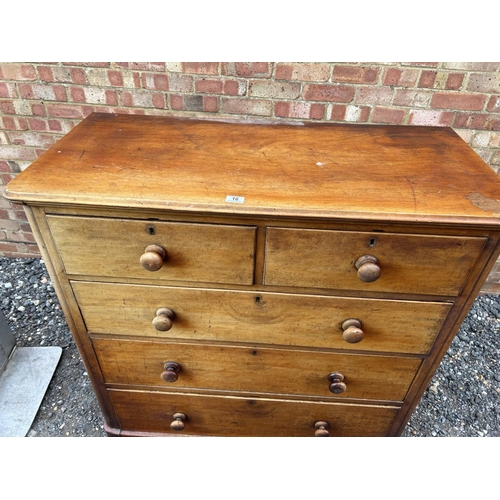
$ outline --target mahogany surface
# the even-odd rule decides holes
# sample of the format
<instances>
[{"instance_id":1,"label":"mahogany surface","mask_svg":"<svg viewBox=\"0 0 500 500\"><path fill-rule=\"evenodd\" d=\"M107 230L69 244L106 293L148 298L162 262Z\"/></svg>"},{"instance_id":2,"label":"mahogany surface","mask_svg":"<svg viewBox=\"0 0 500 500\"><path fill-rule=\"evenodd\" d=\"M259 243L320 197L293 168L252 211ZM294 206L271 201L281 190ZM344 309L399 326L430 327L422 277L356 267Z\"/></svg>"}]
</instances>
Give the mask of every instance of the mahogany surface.
<instances>
[{"instance_id":1,"label":"mahogany surface","mask_svg":"<svg viewBox=\"0 0 500 500\"><path fill-rule=\"evenodd\" d=\"M252 123L97 113L89 116L7 185L7 198L25 203L26 213L102 409L105 427L110 435L271 436L399 436L500 252L500 179L453 130L447 128L324 124Z\"/></svg>"}]
</instances>

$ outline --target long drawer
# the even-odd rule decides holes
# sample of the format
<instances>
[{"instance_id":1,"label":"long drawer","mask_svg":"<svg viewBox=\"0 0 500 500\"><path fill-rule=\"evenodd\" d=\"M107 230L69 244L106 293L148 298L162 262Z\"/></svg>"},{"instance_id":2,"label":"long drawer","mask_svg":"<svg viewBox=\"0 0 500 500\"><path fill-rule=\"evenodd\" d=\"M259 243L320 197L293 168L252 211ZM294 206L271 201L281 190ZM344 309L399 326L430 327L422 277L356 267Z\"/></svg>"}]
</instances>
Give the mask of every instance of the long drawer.
<instances>
[{"instance_id":1,"label":"long drawer","mask_svg":"<svg viewBox=\"0 0 500 500\"><path fill-rule=\"evenodd\" d=\"M332 353L328 352L233 345L155 342L94 338L93 343L105 380L109 384L145 385L179 389L197 389L266 394L275 394L338 399L363 399L402 402L421 363L421 359L413 357Z\"/></svg>"},{"instance_id":2,"label":"long drawer","mask_svg":"<svg viewBox=\"0 0 500 500\"><path fill-rule=\"evenodd\" d=\"M72 286L89 333L97 333L141 336L158 338L230 341L327 348L423 354L428 352L451 307L448 303L366 299L256 292L101 283L72 281ZM364 336L359 342L353 343L344 340L345 330L341 327L347 319L358 319ZM157 330L152 323L159 308L170 308L175 314L171 327L168 331Z\"/></svg>"},{"instance_id":3,"label":"long drawer","mask_svg":"<svg viewBox=\"0 0 500 500\"><path fill-rule=\"evenodd\" d=\"M74 217L49 215L47 220L67 274L132 278L145 278L149 280L208 282L238 284L253 284L255 241L256 228L251 226L238 226L211 224L179 223L109 218ZM165 251L165 256L156 257L161 267L153 271L144 269L140 264L140 260L149 245L157 245Z\"/></svg>"},{"instance_id":4,"label":"long drawer","mask_svg":"<svg viewBox=\"0 0 500 500\"><path fill-rule=\"evenodd\" d=\"M117 390L108 390L122 429L136 431L186 435L284 437L313 437L317 429L315 425L319 422L327 422L327 432L333 437L345 437L356 436L360 437L383 436L387 434L398 411L397 407L329 403L325 402L289 401L271 398L261 398L253 399L237 397ZM177 412L187 416L182 430L172 430L171 425Z\"/></svg>"},{"instance_id":5,"label":"long drawer","mask_svg":"<svg viewBox=\"0 0 500 500\"><path fill-rule=\"evenodd\" d=\"M480 237L459 237L381 233L356 232L268 227L266 237L265 284L274 285L382 292L458 296L487 238ZM373 281L363 281L359 276L374 279L373 265L378 266L380 276ZM361 260L365 256L375 257L376 261L371 263L369 259Z\"/></svg>"}]
</instances>

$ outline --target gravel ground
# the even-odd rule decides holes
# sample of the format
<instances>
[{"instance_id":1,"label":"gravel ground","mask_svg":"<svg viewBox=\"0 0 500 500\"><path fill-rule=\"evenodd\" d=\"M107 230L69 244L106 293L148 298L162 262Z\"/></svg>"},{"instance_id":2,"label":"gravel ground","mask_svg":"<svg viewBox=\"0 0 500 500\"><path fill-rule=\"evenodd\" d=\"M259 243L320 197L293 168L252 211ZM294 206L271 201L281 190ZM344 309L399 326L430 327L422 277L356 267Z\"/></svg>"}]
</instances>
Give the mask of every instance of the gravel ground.
<instances>
[{"instance_id":1,"label":"gravel ground","mask_svg":"<svg viewBox=\"0 0 500 500\"><path fill-rule=\"evenodd\" d=\"M22 259L0 258L0 307L8 321L18 346L60 346L63 350L61 359L28 436L104 436L101 413L85 369L73 340L56 296L44 263L42 259ZM500 296L486 295L477 299L402 435L407 437L442 436L464 436L479 437L500 436Z\"/></svg>"}]
</instances>

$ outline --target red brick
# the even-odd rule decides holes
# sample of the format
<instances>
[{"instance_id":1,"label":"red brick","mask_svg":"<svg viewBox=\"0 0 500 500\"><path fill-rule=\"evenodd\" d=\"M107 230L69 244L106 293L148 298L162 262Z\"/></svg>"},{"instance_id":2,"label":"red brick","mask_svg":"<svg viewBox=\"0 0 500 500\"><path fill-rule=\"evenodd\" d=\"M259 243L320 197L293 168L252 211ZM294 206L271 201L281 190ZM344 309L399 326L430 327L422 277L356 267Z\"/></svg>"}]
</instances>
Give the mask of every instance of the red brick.
<instances>
[{"instance_id":1,"label":"red brick","mask_svg":"<svg viewBox=\"0 0 500 500\"><path fill-rule=\"evenodd\" d=\"M70 97L73 102L81 103L85 103L86 102L86 98L85 93L83 88L79 87L72 87L68 90L70 90Z\"/></svg>"},{"instance_id":2,"label":"red brick","mask_svg":"<svg viewBox=\"0 0 500 500\"><path fill-rule=\"evenodd\" d=\"M111 70L107 72L110 85L114 86L123 87L124 83L123 80L123 76L121 72L119 71L113 71Z\"/></svg>"},{"instance_id":3,"label":"red brick","mask_svg":"<svg viewBox=\"0 0 500 500\"><path fill-rule=\"evenodd\" d=\"M67 101L66 92L64 87L60 85L55 85L23 84L19 84L19 90L20 94L23 99L39 99L55 101Z\"/></svg>"},{"instance_id":4,"label":"red brick","mask_svg":"<svg viewBox=\"0 0 500 500\"><path fill-rule=\"evenodd\" d=\"M383 84L388 86L409 87L414 87L418 77L419 71L415 70L408 69L402 70L395 68L390 68L386 70L383 80Z\"/></svg>"},{"instance_id":5,"label":"red brick","mask_svg":"<svg viewBox=\"0 0 500 500\"><path fill-rule=\"evenodd\" d=\"M142 87L146 89L154 90L167 91L169 90L169 79L167 75L150 73L142 73Z\"/></svg>"},{"instance_id":6,"label":"red brick","mask_svg":"<svg viewBox=\"0 0 500 500\"><path fill-rule=\"evenodd\" d=\"M170 97L170 105L172 109L177 110L182 110L183 108L183 97L184 96L180 95L171 94Z\"/></svg>"},{"instance_id":7,"label":"red brick","mask_svg":"<svg viewBox=\"0 0 500 500\"><path fill-rule=\"evenodd\" d=\"M500 131L500 115L489 115L488 117L486 126L488 130L496 131Z\"/></svg>"},{"instance_id":8,"label":"red brick","mask_svg":"<svg viewBox=\"0 0 500 500\"><path fill-rule=\"evenodd\" d=\"M2 116L3 128L3 129L8 130L17 130L16 123L13 117L8 116L4 116L3 118Z\"/></svg>"},{"instance_id":9,"label":"red brick","mask_svg":"<svg viewBox=\"0 0 500 500\"><path fill-rule=\"evenodd\" d=\"M418 84L418 87L425 88L433 88L436 79L437 73L436 71L422 71Z\"/></svg>"},{"instance_id":10,"label":"red brick","mask_svg":"<svg viewBox=\"0 0 500 500\"><path fill-rule=\"evenodd\" d=\"M221 112L232 114L244 114L264 116L271 116L273 108L272 101L268 100L254 99L226 98L221 98Z\"/></svg>"},{"instance_id":11,"label":"red brick","mask_svg":"<svg viewBox=\"0 0 500 500\"><path fill-rule=\"evenodd\" d=\"M37 69L39 76L42 81L51 82L55 81L52 71L52 67L42 66L38 66Z\"/></svg>"},{"instance_id":12,"label":"red brick","mask_svg":"<svg viewBox=\"0 0 500 500\"><path fill-rule=\"evenodd\" d=\"M16 130L28 130L29 128L27 120L23 117L18 117L14 118L6 116L4 118L5 129Z\"/></svg>"},{"instance_id":13,"label":"red brick","mask_svg":"<svg viewBox=\"0 0 500 500\"><path fill-rule=\"evenodd\" d=\"M229 95L237 96L238 95L244 95L246 91L246 81L229 80L225 80L223 90L224 94Z\"/></svg>"},{"instance_id":14,"label":"red brick","mask_svg":"<svg viewBox=\"0 0 500 500\"><path fill-rule=\"evenodd\" d=\"M314 119L323 119L325 112L325 105L315 103L293 102L280 101L275 103L274 112L276 117L291 118Z\"/></svg>"},{"instance_id":15,"label":"red brick","mask_svg":"<svg viewBox=\"0 0 500 500\"><path fill-rule=\"evenodd\" d=\"M76 84L88 84L87 78L85 72L80 68L71 68L70 70L71 78L72 82Z\"/></svg>"},{"instance_id":16,"label":"red brick","mask_svg":"<svg viewBox=\"0 0 500 500\"><path fill-rule=\"evenodd\" d=\"M12 83L0 82L0 98L17 98L18 94L16 89L15 84Z\"/></svg>"},{"instance_id":17,"label":"red brick","mask_svg":"<svg viewBox=\"0 0 500 500\"><path fill-rule=\"evenodd\" d=\"M219 63L215 62L184 62L182 64L183 72L187 73L202 74L216 75L218 72Z\"/></svg>"},{"instance_id":18,"label":"red brick","mask_svg":"<svg viewBox=\"0 0 500 500\"><path fill-rule=\"evenodd\" d=\"M452 125L455 128L468 128L469 119L471 115L470 114L462 113L455 113L455 116Z\"/></svg>"},{"instance_id":19,"label":"red brick","mask_svg":"<svg viewBox=\"0 0 500 500\"><path fill-rule=\"evenodd\" d=\"M475 129L480 129L487 128L488 115L484 114L474 114L470 117L469 122L469 127Z\"/></svg>"},{"instance_id":20,"label":"red brick","mask_svg":"<svg viewBox=\"0 0 500 500\"><path fill-rule=\"evenodd\" d=\"M195 91L202 93L210 93L221 94L223 91L223 82L220 80L203 79L195 81Z\"/></svg>"},{"instance_id":21,"label":"red brick","mask_svg":"<svg viewBox=\"0 0 500 500\"><path fill-rule=\"evenodd\" d=\"M354 87L338 85L314 84L309 84L304 86L303 97L305 100L334 102L344 103L342 102L350 102L354 97L355 93L355 89Z\"/></svg>"},{"instance_id":22,"label":"red brick","mask_svg":"<svg viewBox=\"0 0 500 500\"><path fill-rule=\"evenodd\" d=\"M497 130L498 125L500 121L500 115L487 114L483 113L455 113L455 117L452 126L455 128L466 128L484 130Z\"/></svg>"},{"instance_id":23,"label":"red brick","mask_svg":"<svg viewBox=\"0 0 500 500\"><path fill-rule=\"evenodd\" d=\"M48 129L48 125L47 121L42 119L36 118L28 118L28 121L30 129L36 131L47 131Z\"/></svg>"},{"instance_id":24,"label":"red brick","mask_svg":"<svg viewBox=\"0 0 500 500\"><path fill-rule=\"evenodd\" d=\"M165 109L166 105L165 97L163 94L159 93L154 93L152 96L152 103L155 108Z\"/></svg>"},{"instance_id":25,"label":"red brick","mask_svg":"<svg viewBox=\"0 0 500 500\"><path fill-rule=\"evenodd\" d=\"M47 104L47 111L49 116L59 118L73 118L80 119L86 116L82 107L76 106L56 104Z\"/></svg>"},{"instance_id":26,"label":"red brick","mask_svg":"<svg viewBox=\"0 0 500 500\"><path fill-rule=\"evenodd\" d=\"M2 173L0 176L2 180L2 184L5 185L6 185L12 181L16 176L16 174L8 173Z\"/></svg>"},{"instance_id":27,"label":"red brick","mask_svg":"<svg viewBox=\"0 0 500 500\"><path fill-rule=\"evenodd\" d=\"M280 63L276 65L275 78L278 79L297 81L312 82L324 82L328 81L330 74L330 65L325 63L318 64L308 63Z\"/></svg>"},{"instance_id":28,"label":"red brick","mask_svg":"<svg viewBox=\"0 0 500 500\"><path fill-rule=\"evenodd\" d=\"M332 107L330 119L332 120L339 121L344 121L345 119L346 109L346 105L333 105Z\"/></svg>"},{"instance_id":29,"label":"red brick","mask_svg":"<svg viewBox=\"0 0 500 500\"><path fill-rule=\"evenodd\" d=\"M394 92L391 88L387 87L359 87L356 92L356 96L355 101L358 104L378 104L385 105L390 104L393 96Z\"/></svg>"},{"instance_id":30,"label":"red brick","mask_svg":"<svg viewBox=\"0 0 500 500\"><path fill-rule=\"evenodd\" d=\"M321 104L313 103L311 104L310 113L310 118L313 119L323 119L325 115L325 105Z\"/></svg>"},{"instance_id":31,"label":"red brick","mask_svg":"<svg viewBox=\"0 0 500 500\"><path fill-rule=\"evenodd\" d=\"M493 112L500 112L500 96L491 96L488 103L487 108L488 111Z\"/></svg>"},{"instance_id":32,"label":"red brick","mask_svg":"<svg viewBox=\"0 0 500 500\"><path fill-rule=\"evenodd\" d=\"M47 115L45 107L46 106L42 103L32 103L31 106L31 110L33 115L38 116L45 116Z\"/></svg>"},{"instance_id":33,"label":"red brick","mask_svg":"<svg viewBox=\"0 0 500 500\"><path fill-rule=\"evenodd\" d=\"M19 221L27 221L27 217L25 211L23 210L12 210L9 215L11 219Z\"/></svg>"},{"instance_id":34,"label":"red brick","mask_svg":"<svg viewBox=\"0 0 500 500\"><path fill-rule=\"evenodd\" d=\"M377 83L379 72L379 68L374 68L358 66L341 66L335 65L333 72L332 81L344 83L356 83L373 84Z\"/></svg>"},{"instance_id":35,"label":"red brick","mask_svg":"<svg viewBox=\"0 0 500 500\"><path fill-rule=\"evenodd\" d=\"M36 244L18 243L14 243L0 242L0 255L11 257L13 258L40 257L40 253L38 248Z\"/></svg>"},{"instance_id":36,"label":"red brick","mask_svg":"<svg viewBox=\"0 0 500 500\"><path fill-rule=\"evenodd\" d=\"M230 63L222 63L221 68L222 74L226 75L230 75L244 77L261 77L268 78L271 76L272 68L271 64L267 62L232 62Z\"/></svg>"},{"instance_id":37,"label":"red brick","mask_svg":"<svg viewBox=\"0 0 500 500\"><path fill-rule=\"evenodd\" d=\"M48 122L49 129L52 131L62 131L62 125L60 120L49 119Z\"/></svg>"},{"instance_id":38,"label":"red brick","mask_svg":"<svg viewBox=\"0 0 500 500\"><path fill-rule=\"evenodd\" d=\"M445 87L448 90L460 90L461 87L464 79L465 75L464 73L450 73L448 76L447 81Z\"/></svg>"},{"instance_id":39,"label":"red brick","mask_svg":"<svg viewBox=\"0 0 500 500\"><path fill-rule=\"evenodd\" d=\"M452 112L446 112L434 110L429 110L413 110L410 112L409 121L408 123L412 125L433 126L451 126L452 121L454 116Z\"/></svg>"},{"instance_id":40,"label":"red brick","mask_svg":"<svg viewBox=\"0 0 500 500\"><path fill-rule=\"evenodd\" d=\"M398 89L395 93L393 104L397 106L420 107L427 107L432 97L432 93L427 91L423 91L403 89Z\"/></svg>"},{"instance_id":41,"label":"red brick","mask_svg":"<svg viewBox=\"0 0 500 500\"><path fill-rule=\"evenodd\" d=\"M36 80L37 76L34 66L30 65L15 63L0 63L0 79L7 80Z\"/></svg>"},{"instance_id":42,"label":"red brick","mask_svg":"<svg viewBox=\"0 0 500 500\"><path fill-rule=\"evenodd\" d=\"M11 101L0 101L0 108L2 112L2 113L9 114L16 114L13 102Z\"/></svg>"},{"instance_id":43,"label":"red brick","mask_svg":"<svg viewBox=\"0 0 500 500\"><path fill-rule=\"evenodd\" d=\"M106 104L113 106L117 105L118 103L118 101L116 91L112 90L105 90L105 94Z\"/></svg>"},{"instance_id":44,"label":"red brick","mask_svg":"<svg viewBox=\"0 0 500 500\"><path fill-rule=\"evenodd\" d=\"M146 91L139 90L135 91L119 91L118 95L119 95L121 104L124 106L146 108L164 108L165 104L165 99L164 94Z\"/></svg>"},{"instance_id":45,"label":"red brick","mask_svg":"<svg viewBox=\"0 0 500 500\"><path fill-rule=\"evenodd\" d=\"M470 110L470 111L483 109L486 99L486 95L478 95L463 93L435 93L431 101L431 107L435 109L445 109Z\"/></svg>"},{"instance_id":46,"label":"red brick","mask_svg":"<svg viewBox=\"0 0 500 500\"><path fill-rule=\"evenodd\" d=\"M405 116L405 111L397 109L385 108L376 107L373 111L371 119L372 123L400 124L402 124Z\"/></svg>"},{"instance_id":47,"label":"red brick","mask_svg":"<svg viewBox=\"0 0 500 500\"><path fill-rule=\"evenodd\" d=\"M203 96L203 110L207 112L217 112L218 110L218 98L214 96Z\"/></svg>"}]
</instances>

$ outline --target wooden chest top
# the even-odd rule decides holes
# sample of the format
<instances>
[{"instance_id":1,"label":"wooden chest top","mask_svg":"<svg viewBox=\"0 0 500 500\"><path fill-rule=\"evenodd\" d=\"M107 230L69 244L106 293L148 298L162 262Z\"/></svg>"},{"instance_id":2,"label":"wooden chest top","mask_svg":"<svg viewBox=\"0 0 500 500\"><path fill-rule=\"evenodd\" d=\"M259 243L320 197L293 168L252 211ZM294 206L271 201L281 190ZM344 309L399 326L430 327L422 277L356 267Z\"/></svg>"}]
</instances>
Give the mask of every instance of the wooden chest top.
<instances>
[{"instance_id":1,"label":"wooden chest top","mask_svg":"<svg viewBox=\"0 0 500 500\"><path fill-rule=\"evenodd\" d=\"M11 199L25 202L193 211L201 213L352 219L499 225L500 221L500 183L497 176L452 129L437 127L316 124L235 123L162 117L95 113L91 115L42 156L21 176L9 184L6 196Z\"/></svg>"}]
</instances>

